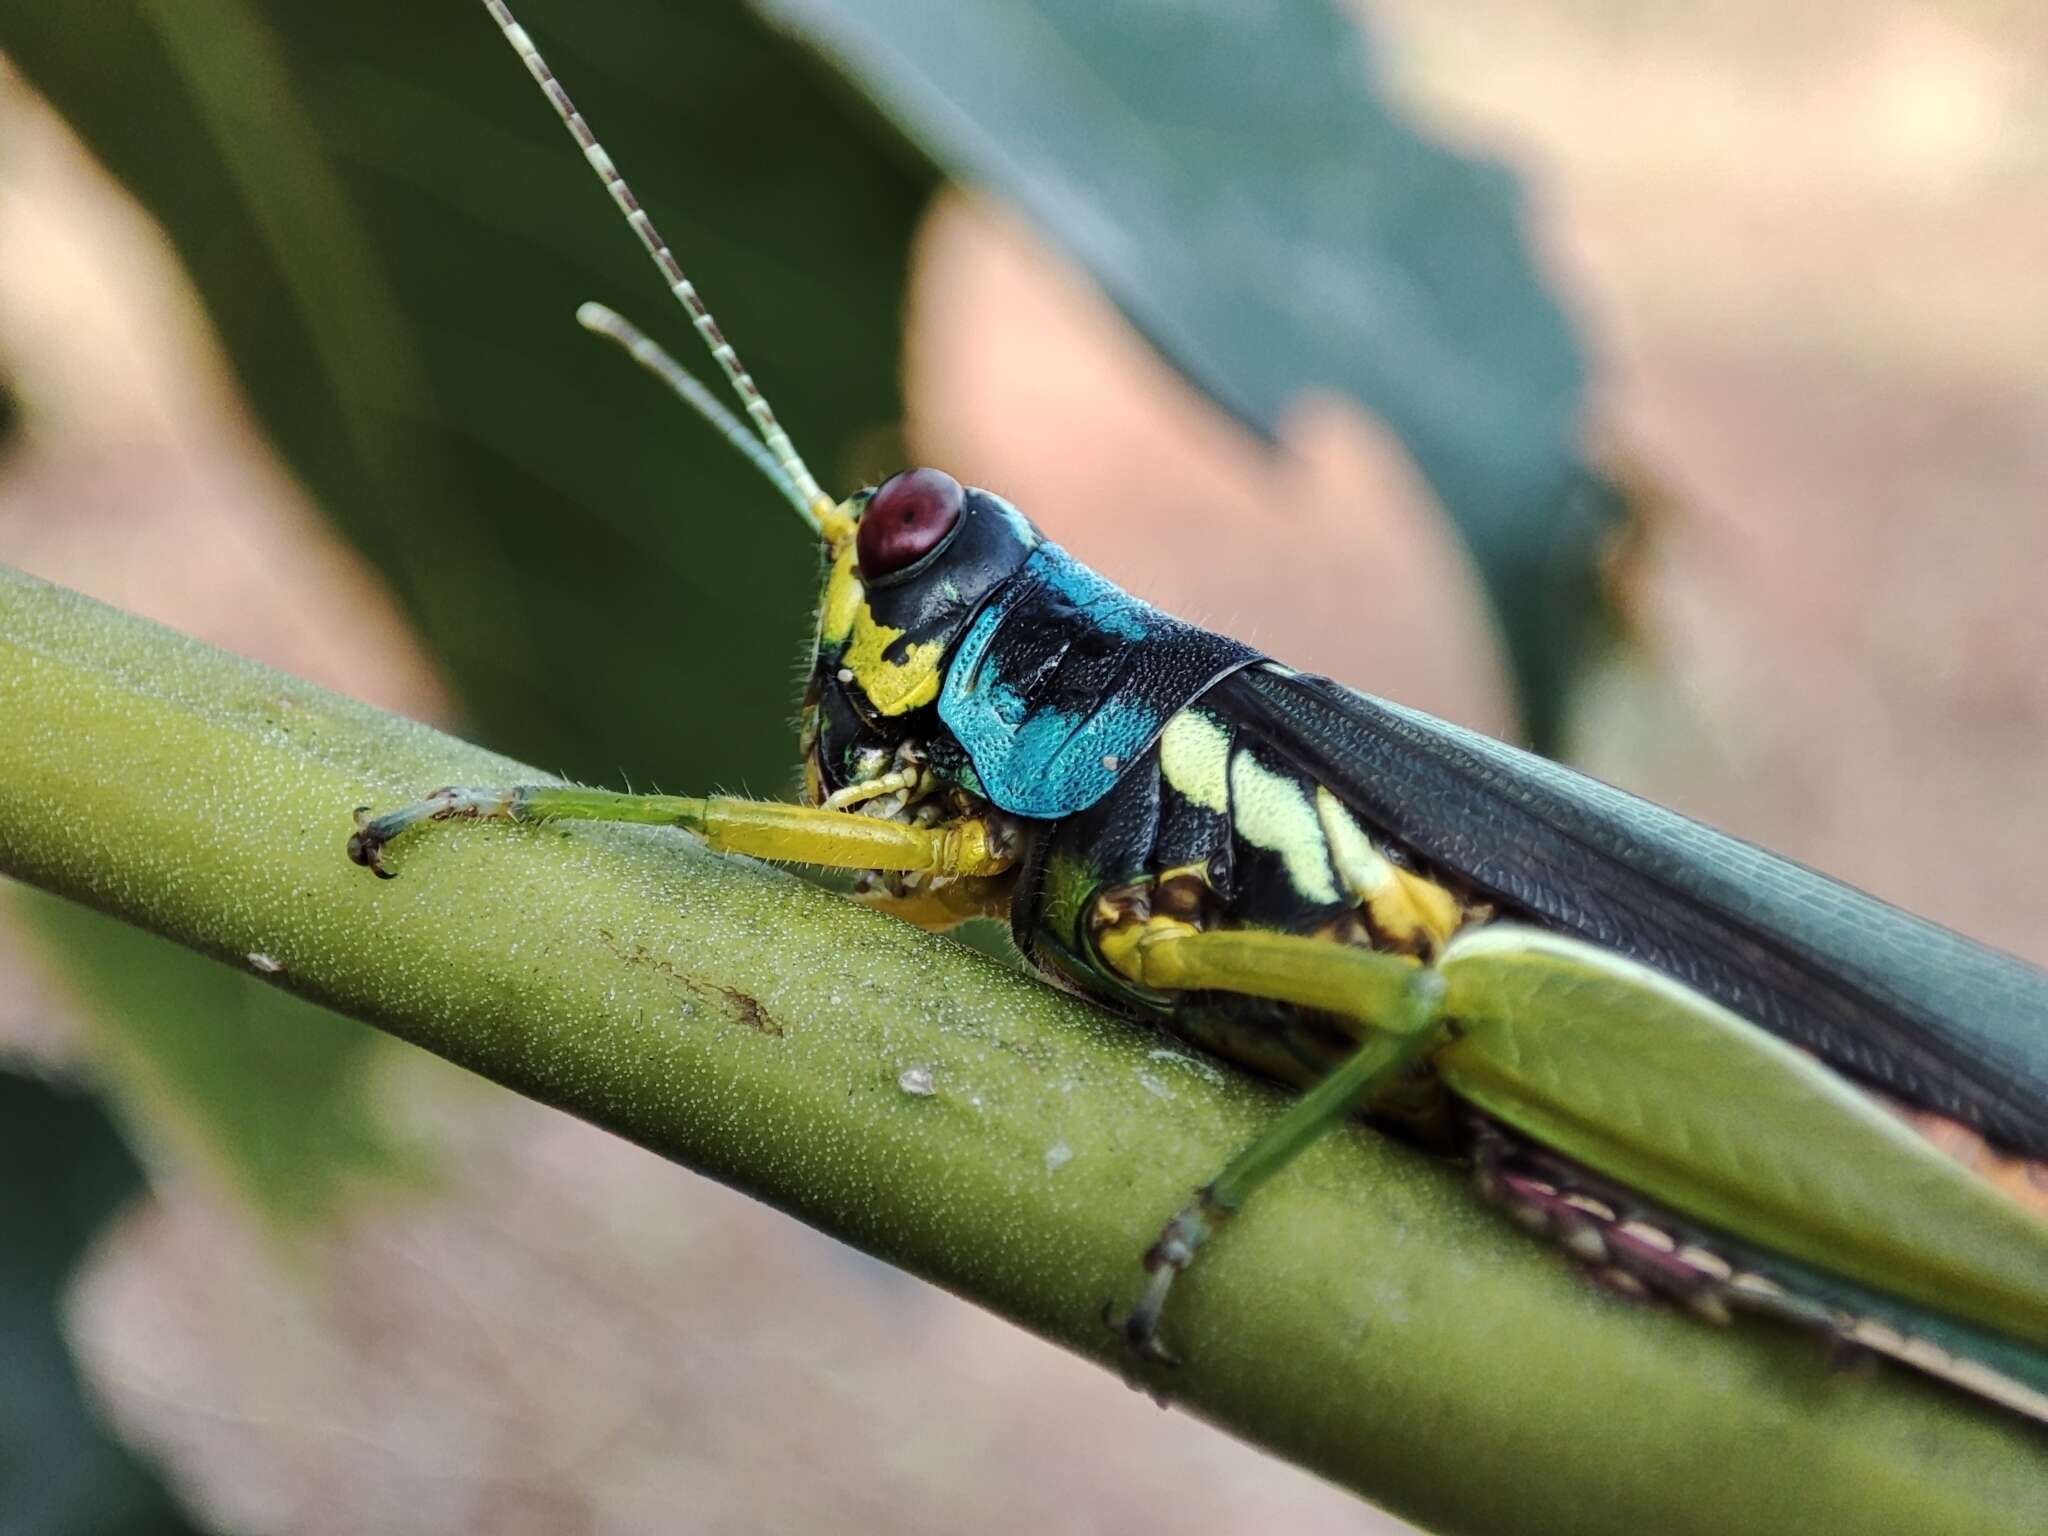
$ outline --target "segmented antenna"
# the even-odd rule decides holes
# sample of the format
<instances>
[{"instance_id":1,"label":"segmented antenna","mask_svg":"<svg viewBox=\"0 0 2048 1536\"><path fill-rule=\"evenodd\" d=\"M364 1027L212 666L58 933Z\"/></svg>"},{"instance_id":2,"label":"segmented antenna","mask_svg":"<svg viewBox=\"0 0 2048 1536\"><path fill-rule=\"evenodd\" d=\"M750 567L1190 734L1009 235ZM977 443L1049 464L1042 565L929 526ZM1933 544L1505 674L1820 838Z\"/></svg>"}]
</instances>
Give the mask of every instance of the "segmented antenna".
<instances>
[{"instance_id":1,"label":"segmented antenna","mask_svg":"<svg viewBox=\"0 0 2048 1536\"><path fill-rule=\"evenodd\" d=\"M641 205L530 38L502 0L482 0L486 8L542 90L655 263L735 391L777 467L779 479L794 491L793 499L815 530L821 530L836 506L820 488L759 389ZM609 328L592 327L619 340ZM684 397L702 408L695 396Z\"/></svg>"},{"instance_id":2,"label":"segmented antenna","mask_svg":"<svg viewBox=\"0 0 2048 1536\"><path fill-rule=\"evenodd\" d=\"M581 304L577 311L578 322L587 330L620 346L635 362L662 381L690 407L699 413L809 520L814 512L783 468L746 423L723 405L714 393L643 332L607 306L593 301Z\"/></svg>"}]
</instances>

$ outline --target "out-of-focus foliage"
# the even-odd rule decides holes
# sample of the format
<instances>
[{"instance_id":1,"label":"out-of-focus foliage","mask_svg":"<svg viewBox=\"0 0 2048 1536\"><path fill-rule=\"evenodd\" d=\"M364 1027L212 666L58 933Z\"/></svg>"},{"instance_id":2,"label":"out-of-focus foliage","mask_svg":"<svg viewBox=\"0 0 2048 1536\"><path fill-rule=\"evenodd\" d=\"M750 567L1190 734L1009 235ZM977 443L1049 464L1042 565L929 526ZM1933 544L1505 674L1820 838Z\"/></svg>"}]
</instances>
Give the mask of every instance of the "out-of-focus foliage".
<instances>
[{"instance_id":1,"label":"out-of-focus foliage","mask_svg":"<svg viewBox=\"0 0 2048 1536\"><path fill-rule=\"evenodd\" d=\"M84 1397L58 1322L61 1293L77 1262L107 1218L142 1187L141 1173L98 1103L77 1091L0 1071L0 1280L0 1536L80 1536L119 1531L125 1536L173 1536L194 1530L147 1471L105 1435Z\"/></svg>"},{"instance_id":2,"label":"out-of-focus foliage","mask_svg":"<svg viewBox=\"0 0 2048 1536\"><path fill-rule=\"evenodd\" d=\"M941 165L1012 200L1089 271L1139 328L1211 398L1266 434L1307 388L1347 395L1383 419L1408 446L1471 550L1507 637L1533 734L1551 742L1573 669L1595 631L1598 546L1619 513L1613 492L1580 458L1583 369L1578 345L1521 243L1521 195L1503 167L1445 150L1412 132L1381 96L1364 35L1334 0L1194 7L1168 0L952 0L759 0L764 9L825 48Z\"/></svg>"},{"instance_id":3,"label":"out-of-focus foliage","mask_svg":"<svg viewBox=\"0 0 2048 1536\"><path fill-rule=\"evenodd\" d=\"M561 771L615 783L623 771L781 794L792 780L791 665L815 597L816 554L773 491L645 378L574 325L575 304L596 297L694 346L640 250L479 4L383 1L339 7L229 0L80 8L0 0L0 44L162 224L194 278L257 416L324 509L384 570L448 672L476 735ZM892 467L901 286L912 225L931 181L787 42L732 4L535 0L519 9L830 485Z\"/></svg>"}]
</instances>

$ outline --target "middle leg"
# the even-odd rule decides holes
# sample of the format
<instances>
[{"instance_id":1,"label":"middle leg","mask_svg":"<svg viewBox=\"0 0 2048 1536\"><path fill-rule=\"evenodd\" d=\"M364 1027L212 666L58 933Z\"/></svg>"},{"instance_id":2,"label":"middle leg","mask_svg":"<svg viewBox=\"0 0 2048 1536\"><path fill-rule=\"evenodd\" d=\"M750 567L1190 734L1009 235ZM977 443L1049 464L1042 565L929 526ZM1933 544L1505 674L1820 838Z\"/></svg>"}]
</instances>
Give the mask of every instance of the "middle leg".
<instances>
[{"instance_id":1,"label":"middle leg","mask_svg":"<svg viewBox=\"0 0 2048 1536\"><path fill-rule=\"evenodd\" d=\"M1163 991L1221 991L1261 997L1338 1014L1364 1025L1368 1036L1358 1050L1302 1095L1195 1196L1167 1225L1143 1259L1149 1280L1136 1305L1121 1318L1105 1307L1105 1317L1140 1359L1176 1363L1157 1335L1170 1288L1209 1237L1267 1180L1442 1041L1443 982L1438 973L1402 959L1317 938L1252 930L1210 931L1170 930L1148 934L1124 952L1120 969L1145 987Z\"/></svg>"}]
</instances>

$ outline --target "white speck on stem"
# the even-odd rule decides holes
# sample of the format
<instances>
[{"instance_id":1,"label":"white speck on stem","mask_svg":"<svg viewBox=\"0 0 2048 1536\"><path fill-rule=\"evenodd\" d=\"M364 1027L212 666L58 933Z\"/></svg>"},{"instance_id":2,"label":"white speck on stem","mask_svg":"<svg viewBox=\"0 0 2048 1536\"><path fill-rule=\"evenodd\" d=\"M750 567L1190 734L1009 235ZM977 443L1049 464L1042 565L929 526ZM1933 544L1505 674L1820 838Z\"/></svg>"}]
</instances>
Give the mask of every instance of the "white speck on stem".
<instances>
[{"instance_id":1,"label":"white speck on stem","mask_svg":"<svg viewBox=\"0 0 2048 1536\"><path fill-rule=\"evenodd\" d=\"M1048 1174L1055 1173L1075 1156L1074 1151L1063 1141L1058 1141L1046 1149L1044 1156L1045 1167Z\"/></svg>"},{"instance_id":2,"label":"white speck on stem","mask_svg":"<svg viewBox=\"0 0 2048 1536\"><path fill-rule=\"evenodd\" d=\"M920 1097L936 1096L937 1091L931 1070L923 1066L914 1066L904 1070L898 1077L898 1087L904 1094Z\"/></svg>"},{"instance_id":3,"label":"white speck on stem","mask_svg":"<svg viewBox=\"0 0 2048 1536\"><path fill-rule=\"evenodd\" d=\"M1152 1074L1140 1072L1138 1076L1138 1082L1147 1092L1164 1101L1172 1101L1175 1097L1173 1091L1163 1082Z\"/></svg>"},{"instance_id":4,"label":"white speck on stem","mask_svg":"<svg viewBox=\"0 0 2048 1536\"><path fill-rule=\"evenodd\" d=\"M1148 1052L1148 1060L1171 1064L1188 1071L1213 1084L1221 1084L1224 1080L1224 1074L1215 1064L1185 1053L1169 1049L1159 1048Z\"/></svg>"},{"instance_id":5,"label":"white speck on stem","mask_svg":"<svg viewBox=\"0 0 2048 1536\"><path fill-rule=\"evenodd\" d=\"M282 962L269 954L261 952L248 952L246 959L251 968L262 974L273 975L282 973L286 968Z\"/></svg>"}]
</instances>

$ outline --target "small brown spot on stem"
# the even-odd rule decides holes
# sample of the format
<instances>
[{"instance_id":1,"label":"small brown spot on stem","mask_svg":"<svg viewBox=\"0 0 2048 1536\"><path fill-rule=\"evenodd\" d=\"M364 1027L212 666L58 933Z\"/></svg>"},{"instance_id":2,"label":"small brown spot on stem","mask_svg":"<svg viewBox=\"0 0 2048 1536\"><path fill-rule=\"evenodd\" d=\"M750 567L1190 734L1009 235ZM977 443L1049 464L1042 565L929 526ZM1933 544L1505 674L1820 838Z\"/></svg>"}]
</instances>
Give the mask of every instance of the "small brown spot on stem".
<instances>
[{"instance_id":1,"label":"small brown spot on stem","mask_svg":"<svg viewBox=\"0 0 2048 1536\"><path fill-rule=\"evenodd\" d=\"M678 972L670 961L653 955L641 944L626 944L608 929L600 928L598 932L601 939L616 957L627 964L646 968L696 997L708 1001L716 999L743 1024L761 1034L780 1039L786 1032L784 1024L767 1011L759 1001L739 988L701 981Z\"/></svg>"},{"instance_id":2,"label":"small brown spot on stem","mask_svg":"<svg viewBox=\"0 0 2048 1536\"><path fill-rule=\"evenodd\" d=\"M758 1032L779 1039L785 1032L783 1024L767 1012L757 1000L737 988L720 987L716 989L733 1009L741 1021Z\"/></svg>"}]
</instances>

